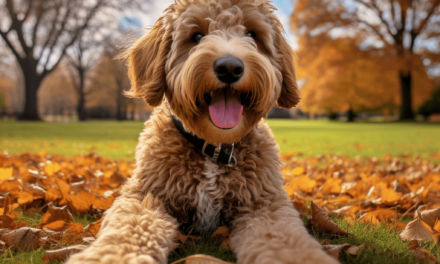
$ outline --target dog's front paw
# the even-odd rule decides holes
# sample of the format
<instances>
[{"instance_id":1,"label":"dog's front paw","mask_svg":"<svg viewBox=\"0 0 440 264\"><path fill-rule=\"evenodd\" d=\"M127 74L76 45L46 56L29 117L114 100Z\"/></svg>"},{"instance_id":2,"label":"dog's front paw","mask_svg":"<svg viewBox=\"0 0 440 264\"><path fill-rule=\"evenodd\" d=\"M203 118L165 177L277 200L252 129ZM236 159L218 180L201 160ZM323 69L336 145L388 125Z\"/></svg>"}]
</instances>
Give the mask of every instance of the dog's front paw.
<instances>
[{"instance_id":1,"label":"dog's front paw","mask_svg":"<svg viewBox=\"0 0 440 264\"><path fill-rule=\"evenodd\" d=\"M294 250L290 250L286 249L279 252L278 256L280 263L289 264L336 264L341 263L326 253L322 250L318 249L313 249L309 250L305 249L300 250L296 249Z\"/></svg>"},{"instance_id":2,"label":"dog's front paw","mask_svg":"<svg viewBox=\"0 0 440 264\"><path fill-rule=\"evenodd\" d=\"M110 264L163 264L157 260L150 255L140 254L136 252L130 252L130 249L124 246L118 247L116 246L96 247L91 246L85 250L76 254L72 255L66 263L67 264L99 264L103 263Z\"/></svg>"}]
</instances>

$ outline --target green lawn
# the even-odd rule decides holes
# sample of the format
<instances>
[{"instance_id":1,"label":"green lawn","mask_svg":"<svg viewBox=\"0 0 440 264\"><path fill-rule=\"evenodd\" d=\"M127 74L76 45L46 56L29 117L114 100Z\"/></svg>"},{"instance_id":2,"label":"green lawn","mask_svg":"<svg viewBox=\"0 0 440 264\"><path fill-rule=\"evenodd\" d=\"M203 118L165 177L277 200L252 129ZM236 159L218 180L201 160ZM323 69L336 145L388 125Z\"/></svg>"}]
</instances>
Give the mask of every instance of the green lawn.
<instances>
[{"instance_id":1,"label":"green lawn","mask_svg":"<svg viewBox=\"0 0 440 264\"><path fill-rule=\"evenodd\" d=\"M323 121L268 120L270 125L281 147L281 152L301 152L305 155L328 154L344 154L352 156L358 155L372 157L386 154L399 155L407 152L412 153L419 153L422 157L429 158L432 153L440 152L440 124L424 123L348 123ZM129 160L133 158L138 136L143 127L143 122L89 121L90 122L72 123L13 122L0 122L0 150L6 150L13 153L46 151L51 154L73 155L82 153L97 152L104 156L119 159Z\"/></svg>"},{"instance_id":2,"label":"green lawn","mask_svg":"<svg viewBox=\"0 0 440 264\"><path fill-rule=\"evenodd\" d=\"M419 153L423 158L431 159L433 153L440 153L440 124L420 123L345 123L325 121L300 121L268 120L281 148L281 152L302 152L304 156L320 154L344 154L352 156L358 155L370 157L375 156L381 156L387 153L398 155L406 153ZM59 154L68 156L82 153L97 152L110 158L132 160L138 136L143 127L143 122L89 121L91 122L73 123L9 122L0 122L0 150L6 150L13 153L46 151L51 154ZM331 243L350 243L354 245L366 245L370 247L357 256L352 256L342 253L341 262L347 263L415 263L411 253L399 238L398 233L384 226L376 227L360 223L350 226L343 220L337 220L338 224L344 229L353 234L348 237L330 237L310 232L321 241L325 239ZM190 248L186 248L170 254L170 260L177 260L186 256L199 253L212 255L230 261L236 260L231 252L219 249L220 242L215 239L206 237ZM26 253L20 252L8 252L0 256L0 263L42 263L43 250L35 252ZM434 243L420 243L423 247L427 249L439 259L440 251ZM86 225L94 219L87 216L76 220ZM28 218L24 216L22 220L32 223L36 219Z\"/></svg>"}]
</instances>

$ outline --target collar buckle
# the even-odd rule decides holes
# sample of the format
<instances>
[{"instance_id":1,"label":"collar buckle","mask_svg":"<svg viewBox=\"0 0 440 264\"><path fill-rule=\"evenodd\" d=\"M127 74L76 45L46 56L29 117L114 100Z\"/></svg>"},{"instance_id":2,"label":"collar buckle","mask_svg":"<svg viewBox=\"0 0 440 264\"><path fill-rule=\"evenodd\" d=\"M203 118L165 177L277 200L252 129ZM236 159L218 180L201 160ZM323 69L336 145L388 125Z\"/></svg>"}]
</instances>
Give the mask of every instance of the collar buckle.
<instances>
[{"instance_id":1,"label":"collar buckle","mask_svg":"<svg viewBox=\"0 0 440 264\"><path fill-rule=\"evenodd\" d=\"M227 148L223 148L222 144L220 143L218 147L215 148L212 156L208 155L205 151L208 145L214 147L206 141L205 141L202 148L202 154L212 159L213 162L218 163L218 160L221 153L224 152L229 153L229 156L227 164L224 164L227 166L232 168L236 166L237 162L237 160L233 155L235 145L233 142L232 147L230 153Z\"/></svg>"}]
</instances>

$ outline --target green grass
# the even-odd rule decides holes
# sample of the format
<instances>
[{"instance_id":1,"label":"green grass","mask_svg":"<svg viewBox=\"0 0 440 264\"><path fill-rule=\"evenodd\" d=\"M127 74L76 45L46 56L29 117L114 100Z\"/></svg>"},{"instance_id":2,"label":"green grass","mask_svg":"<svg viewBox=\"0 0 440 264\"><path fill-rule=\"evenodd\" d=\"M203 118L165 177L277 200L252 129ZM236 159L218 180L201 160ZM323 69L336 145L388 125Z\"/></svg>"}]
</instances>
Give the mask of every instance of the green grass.
<instances>
[{"instance_id":1,"label":"green grass","mask_svg":"<svg viewBox=\"0 0 440 264\"><path fill-rule=\"evenodd\" d=\"M440 124L424 123L352 123L332 122L324 120L318 121L303 121L268 120L270 125L281 148L281 152L300 152L305 155L328 154L343 154L353 156L357 155L370 157L383 155L387 153L398 155L405 153L418 153L424 158L429 158L432 153L440 152ZM24 152L38 152L43 150L50 154L59 154L67 156L84 153L97 152L104 156L116 159L132 160L139 135L143 127L143 122L91 121L86 122L68 123L18 122L0 122L0 150L6 150L14 154Z\"/></svg>"},{"instance_id":2,"label":"green grass","mask_svg":"<svg viewBox=\"0 0 440 264\"><path fill-rule=\"evenodd\" d=\"M232 251L221 248L221 243L220 239L216 238L212 238L212 237L208 235L204 235L201 239L197 241L193 241L193 244L184 248L176 250L170 254L169 259L169 263L171 263L192 255L201 254L209 255L229 262L235 262L236 259Z\"/></svg>"},{"instance_id":3,"label":"green grass","mask_svg":"<svg viewBox=\"0 0 440 264\"><path fill-rule=\"evenodd\" d=\"M357 246L363 245L368 246L368 249L364 249L355 257L344 252L340 254L340 261L343 263L354 263L363 264L378 263L396 264L417 263L417 261L413 258L412 253L407 247L407 243L400 240L398 232L389 228L383 223L379 226L372 226L368 224L357 222L352 226L349 226L345 220L333 218L338 225L343 229L348 231L351 234L347 237L333 237L321 234L314 231L310 232L319 240L322 241L326 239L331 244L341 244L348 243ZM440 252L438 246L433 242L420 242L419 246L426 249L437 258L440 258Z\"/></svg>"},{"instance_id":4,"label":"green grass","mask_svg":"<svg viewBox=\"0 0 440 264\"><path fill-rule=\"evenodd\" d=\"M43 258L46 250L42 249L36 250L38 251L22 252L16 252L8 251L3 254L0 255L0 264L12 264L21 263L38 264L42 264L44 263ZM57 262L49 262L53 264L56 263L63 263L61 262L55 261Z\"/></svg>"},{"instance_id":5,"label":"green grass","mask_svg":"<svg viewBox=\"0 0 440 264\"><path fill-rule=\"evenodd\" d=\"M360 155L366 157L381 156L388 153L394 155L398 155L406 153L418 153L425 158L429 158L432 153L440 152L440 124L428 123L355 123L332 122L324 120L320 121L296 121L268 120L271 128L281 148L281 152L301 152L306 156L320 154L340 154L352 156Z\"/></svg>"},{"instance_id":6,"label":"green grass","mask_svg":"<svg viewBox=\"0 0 440 264\"><path fill-rule=\"evenodd\" d=\"M134 156L134 152L138 137L143 127L143 122L92 121L87 122L61 123L25 122L0 122L0 150L6 150L11 153L16 154L24 152L30 152L34 153L44 151L50 154L57 154L69 156L84 153L97 152L103 156L118 159L131 160Z\"/></svg>"},{"instance_id":7,"label":"green grass","mask_svg":"<svg viewBox=\"0 0 440 264\"><path fill-rule=\"evenodd\" d=\"M440 125L427 123L345 123L325 121L298 121L268 120L270 125L280 146L282 152L302 153L306 156L320 154L343 154L351 156L381 156L387 153L398 155L405 153L418 153L424 158L431 159L432 153L440 153ZM90 121L78 123L4 122L0 122L0 150L6 150L11 153L34 152L45 151L50 154L58 154L67 156L84 153L97 152L104 156L116 159L132 160L138 136L143 127L143 122ZM369 247L355 257L341 252L341 262L346 263L403 263L416 263L406 245L398 238L398 233L382 225L378 227L358 223L350 227L346 221L336 219L337 223L344 229L349 231L352 235L348 237L329 237L310 230L311 234L321 241L325 240L333 244L349 243L353 245L365 245ZM196 241L191 247L178 250L170 255L170 262L195 254L208 254L234 263L235 258L232 252L220 248L220 240L206 236L200 241ZM34 252L14 252L8 251L0 256L0 264L7 263L43 263L44 249ZM92 215L75 215L73 221L82 223L84 226L96 220ZM430 251L435 257L440 258L439 248L433 243L420 243L423 247ZM23 213L19 220L23 220L34 226L40 221L41 213L31 218ZM402 219L403 223L410 219Z\"/></svg>"}]
</instances>

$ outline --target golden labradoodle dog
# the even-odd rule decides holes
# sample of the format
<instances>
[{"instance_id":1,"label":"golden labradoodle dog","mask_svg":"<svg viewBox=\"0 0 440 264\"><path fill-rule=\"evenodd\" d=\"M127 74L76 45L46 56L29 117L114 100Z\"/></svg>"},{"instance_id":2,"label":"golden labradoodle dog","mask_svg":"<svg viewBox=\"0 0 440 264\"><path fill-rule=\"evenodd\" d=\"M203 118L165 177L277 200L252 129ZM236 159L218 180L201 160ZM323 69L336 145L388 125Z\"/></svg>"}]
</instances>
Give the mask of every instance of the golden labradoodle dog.
<instances>
[{"instance_id":1,"label":"golden labradoodle dog","mask_svg":"<svg viewBox=\"0 0 440 264\"><path fill-rule=\"evenodd\" d=\"M276 103L281 108L291 108L299 102L292 51L284 37L281 23L274 14L274 8L268 0L177 0L156 23L148 34L137 41L126 53L132 85L129 95L144 98L149 105L157 107L140 136L136 152L137 168L122 190L120 196L106 213L96 241L85 250L71 257L68 263L166 263L168 254L172 251L177 231L212 232L220 225L228 224L231 228L231 246L239 263L338 263L322 250L320 245L307 231L283 188L278 147L268 125L262 120Z\"/></svg>"}]
</instances>

